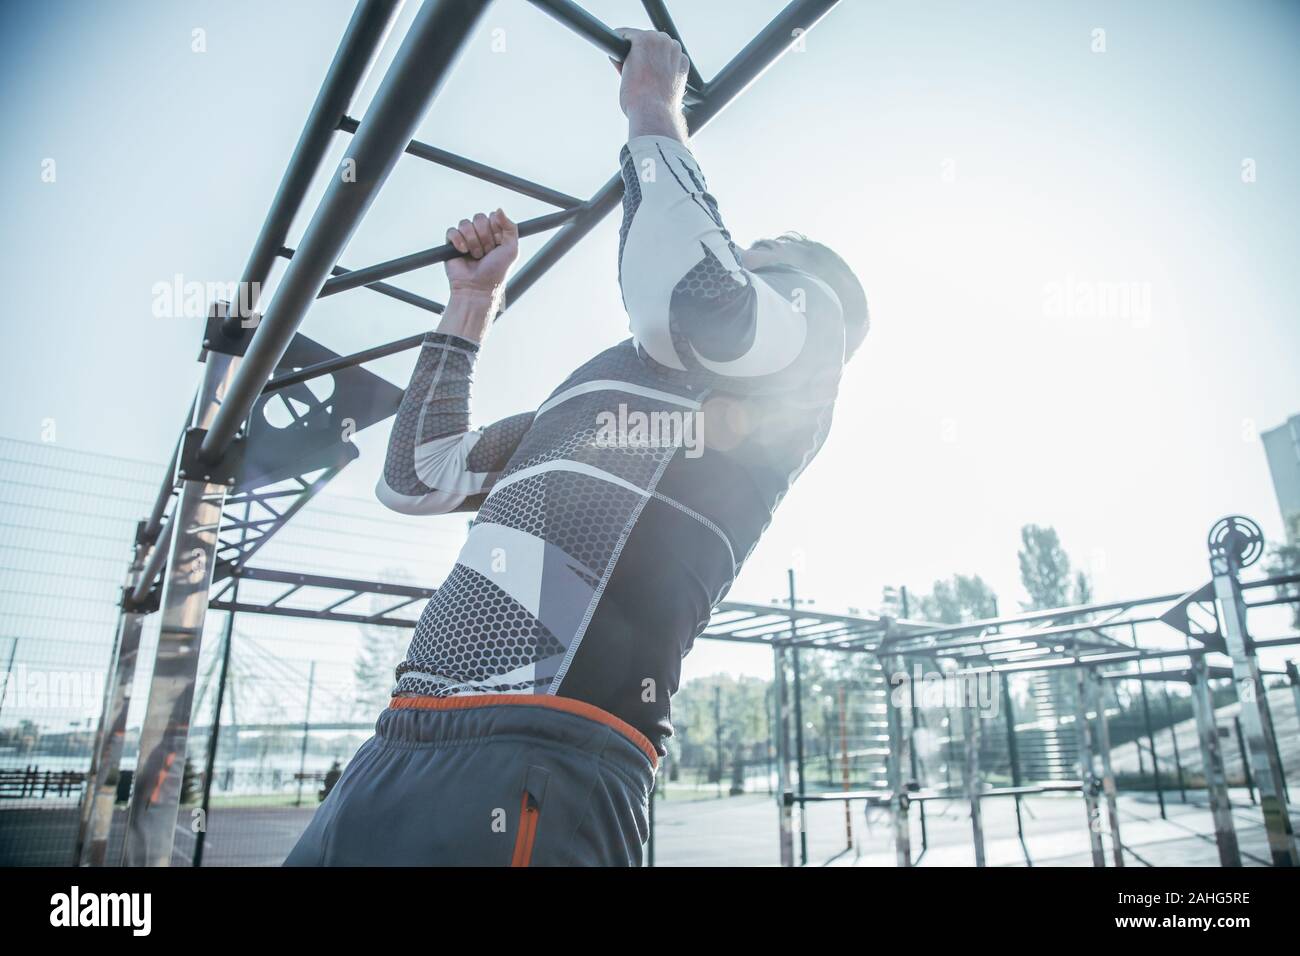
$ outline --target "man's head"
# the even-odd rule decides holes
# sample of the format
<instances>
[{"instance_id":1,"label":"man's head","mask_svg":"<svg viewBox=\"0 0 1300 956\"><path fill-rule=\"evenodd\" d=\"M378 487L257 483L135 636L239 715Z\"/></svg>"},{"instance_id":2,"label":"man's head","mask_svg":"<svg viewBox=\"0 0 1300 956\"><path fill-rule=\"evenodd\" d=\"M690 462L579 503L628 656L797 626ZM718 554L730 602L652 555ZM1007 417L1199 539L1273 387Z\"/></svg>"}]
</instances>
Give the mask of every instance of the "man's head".
<instances>
[{"instance_id":1,"label":"man's head","mask_svg":"<svg viewBox=\"0 0 1300 956\"><path fill-rule=\"evenodd\" d=\"M840 301L846 325L845 346L846 359L854 353L865 337L869 326L869 314L866 295L857 277L841 257L828 247L795 232L788 232L775 238L759 240L741 252L741 262L746 269L756 270L768 266L789 266L812 275L830 287Z\"/></svg>"}]
</instances>

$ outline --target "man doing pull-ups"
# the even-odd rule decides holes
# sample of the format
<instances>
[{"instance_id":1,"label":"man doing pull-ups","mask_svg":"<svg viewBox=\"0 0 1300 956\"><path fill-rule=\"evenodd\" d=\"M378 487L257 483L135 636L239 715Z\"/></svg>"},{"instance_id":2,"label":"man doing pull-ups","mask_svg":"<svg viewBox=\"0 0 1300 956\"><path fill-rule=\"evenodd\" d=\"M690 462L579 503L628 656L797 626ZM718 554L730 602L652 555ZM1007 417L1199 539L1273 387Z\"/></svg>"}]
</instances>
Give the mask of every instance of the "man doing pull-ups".
<instances>
[{"instance_id":1,"label":"man doing pull-ups","mask_svg":"<svg viewBox=\"0 0 1300 956\"><path fill-rule=\"evenodd\" d=\"M477 430L469 427L470 388L475 359L518 251L518 228L501 210L462 221L446 237L463 256L446 262L451 294L437 330L428 333L393 427L378 496L387 507L411 516L478 511L456 565L424 609L375 736L359 749L286 862L295 865L640 865L655 768L670 734L670 699L678 686L681 661L728 590L785 494L825 441L844 364L864 339L869 321L865 294L849 267L830 249L791 233L741 249L733 242L688 143L682 108L687 62L678 43L661 33L625 29L632 48L621 67L620 102L629 126L621 156L624 213L618 252L619 278L632 336L581 364L539 407Z\"/></svg>"}]
</instances>

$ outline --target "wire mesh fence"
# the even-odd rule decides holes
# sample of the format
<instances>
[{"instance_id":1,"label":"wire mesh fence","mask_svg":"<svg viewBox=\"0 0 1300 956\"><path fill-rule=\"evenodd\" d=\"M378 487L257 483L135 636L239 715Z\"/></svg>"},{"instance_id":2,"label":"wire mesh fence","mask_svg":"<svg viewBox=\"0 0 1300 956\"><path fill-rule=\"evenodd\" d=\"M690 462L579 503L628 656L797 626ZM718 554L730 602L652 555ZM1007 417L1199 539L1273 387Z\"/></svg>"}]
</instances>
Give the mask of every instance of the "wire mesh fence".
<instances>
[{"instance_id":1,"label":"wire mesh fence","mask_svg":"<svg viewBox=\"0 0 1300 956\"><path fill-rule=\"evenodd\" d=\"M62 447L0 439L0 797L0 865L67 865L73 862L79 803L85 786L136 523L152 503L162 465L71 451ZM371 731L411 632L408 628L319 622L250 614L210 612L205 623L173 863L190 864L201 841L204 865L280 863L305 826L332 772L342 768ZM326 494L314 501L261 550L258 564L400 583L439 581L453 560L464 530L455 521L419 522L390 518L372 501ZM118 858L157 638L158 614L146 617L121 764L122 778L109 847L109 862ZM285 589L267 582L245 581L239 585L252 598L258 588ZM393 615L414 621L422 607L418 602ZM220 720L213 722L224 668ZM376 612L392 600L374 597ZM212 781L204 787L211 749ZM199 813L206 788L207 814Z\"/></svg>"},{"instance_id":2,"label":"wire mesh fence","mask_svg":"<svg viewBox=\"0 0 1300 956\"><path fill-rule=\"evenodd\" d=\"M0 668L0 860L1 864L71 863L76 817L104 692L104 677L112 649L120 587L124 583L136 521L147 508L158 481L158 467L147 463L70 451L57 446L0 439ZM156 644L156 630L144 636L149 645Z\"/></svg>"}]
</instances>

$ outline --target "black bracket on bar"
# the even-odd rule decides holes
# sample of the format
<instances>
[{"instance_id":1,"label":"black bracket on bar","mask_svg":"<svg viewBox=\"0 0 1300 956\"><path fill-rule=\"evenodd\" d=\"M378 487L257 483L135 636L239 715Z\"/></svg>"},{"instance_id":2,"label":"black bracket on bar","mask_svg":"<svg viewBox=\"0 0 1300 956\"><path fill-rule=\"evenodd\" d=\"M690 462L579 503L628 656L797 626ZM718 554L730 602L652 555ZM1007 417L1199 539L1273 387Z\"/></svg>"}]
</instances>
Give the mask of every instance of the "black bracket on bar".
<instances>
[{"instance_id":1,"label":"black bracket on bar","mask_svg":"<svg viewBox=\"0 0 1300 956\"><path fill-rule=\"evenodd\" d=\"M231 336L227 330L228 309L219 310L210 310L205 326L202 348L204 353L213 352L236 356L244 356L252 337L252 333L261 316L255 313L253 317L253 324L249 326L231 323L240 334L236 336Z\"/></svg>"},{"instance_id":2,"label":"black bracket on bar","mask_svg":"<svg viewBox=\"0 0 1300 956\"><path fill-rule=\"evenodd\" d=\"M178 477L183 480L195 480L234 486L242 470L244 455L243 433L237 435L219 462L208 464L199 458L199 449L207 433L206 429L191 427L185 431L178 461Z\"/></svg>"},{"instance_id":3,"label":"black bracket on bar","mask_svg":"<svg viewBox=\"0 0 1300 956\"><path fill-rule=\"evenodd\" d=\"M160 609L161 587L155 586L150 590L143 601L134 604L130 599L131 587L120 587L120 593L118 605L121 609L134 613L152 614Z\"/></svg>"}]
</instances>

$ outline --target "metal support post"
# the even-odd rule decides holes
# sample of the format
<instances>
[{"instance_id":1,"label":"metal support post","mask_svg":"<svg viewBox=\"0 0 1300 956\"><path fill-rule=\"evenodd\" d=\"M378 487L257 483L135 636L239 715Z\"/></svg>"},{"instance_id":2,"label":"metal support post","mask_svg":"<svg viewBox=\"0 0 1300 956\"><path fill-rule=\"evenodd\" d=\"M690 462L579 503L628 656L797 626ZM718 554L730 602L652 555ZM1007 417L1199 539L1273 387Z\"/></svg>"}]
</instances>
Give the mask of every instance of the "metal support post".
<instances>
[{"instance_id":1,"label":"metal support post","mask_svg":"<svg viewBox=\"0 0 1300 956\"><path fill-rule=\"evenodd\" d=\"M1233 720L1240 758L1242 764L1243 774L1249 797L1252 806L1258 805L1253 779L1251 773L1247 747L1244 733L1239 716L1234 716Z\"/></svg>"},{"instance_id":2,"label":"metal support post","mask_svg":"<svg viewBox=\"0 0 1300 956\"><path fill-rule=\"evenodd\" d=\"M114 648L105 682L105 700L101 713L81 808L79 828L74 858L77 865L103 866L106 861L108 839L117 791L126 722L143 624L148 611L131 603L130 597L143 573L149 545L141 540L134 547L133 559L126 579Z\"/></svg>"},{"instance_id":3,"label":"metal support post","mask_svg":"<svg viewBox=\"0 0 1300 956\"><path fill-rule=\"evenodd\" d=\"M201 867L205 841L209 825L211 789L214 777L220 726L232 652L235 611L231 610L227 614L222 651L222 662L219 675L212 720L208 741L201 800L202 826L196 834L192 866ZM231 599L237 602L239 579L235 577L231 586Z\"/></svg>"},{"instance_id":4,"label":"metal support post","mask_svg":"<svg viewBox=\"0 0 1300 956\"><path fill-rule=\"evenodd\" d=\"M1187 803L1186 785L1183 767L1181 760L1181 753L1176 731L1177 723L1172 707L1168 684L1166 683L1161 687L1165 703L1167 724L1169 730L1180 798L1181 803Z\"/></svg>"},{"instance_id":5,"label":"metal support post","mask_svg":"<svg viewBox=\"0 0 1300 956\"><path fill-rule=\"evenodd\" d=\"M1230 657L1252 769L1263 813L1272 861L1275 866L1300 866L1293 828L1283 794L1282 772L1264 704L1265 690L1253 644L1247 632L1246 613L1235 561L1230 554L1212 552L1211 565L1215 598L1227 651Z\"/></svg>"},{"instance_id":6,"label":"metal support post","mask_svg":"<svg viewBox=\"0 0 1300 956\"><path fill-rule=\"evenodd\" d=\"M798 808L798 827L800 850L800 865L808 865L807 829L806 822L807 807L802 798L806 796L806 772L802 702L803 698L799 647L791 646L791 657L793 676L793 715L795 727L795 766L797 774L797 784L800 800ZM790 637L793 642L796 635L795 613L797 605L794 569L787 569L788 589L788 605L791 613L790 624Z\"/></svg>"},{"instance_id":7,"label":"metal support post","mask_svg":"<svg viewBox=\"0 0 1300 956\"><path fill-rule=\"evenodd\" d=\"M886 705L889 746L887 762L887 781L891 796L891 813L894 830L897 866L911 867L909 809L910 799L904 778L903 763L907 743L902 714L903 700L896 700L901 689L894 686L892 677L887 674L887 686ZM894 671L894 675L907 680L902 658L888 658L883 663Z\"/></svg>"},{"instance_id":8,"label":"metal support post","mask_svg":"<svg viewBox=\"0 0 1300 956\"><path fill-rule=\"evenodd\" d=\"M1117 788L1111 760L1111 747L1108 720L1105 708L1105 690L1101 676L1095 669L1088 669L1086 673L1089 679L1096 718L1096 747L1099 754L1102 772L1102 787L1107 806L1107 816L1112 846L1112 857L1116 867L1124 867L1123 847L1117 803Z\"/></svg>"},{"instance_id":9,"label":"metal support post","mask_svg":"<svg viewBox=\"0 0 1300 956\"><path fill-rule=\"evenodd\" d=\"M1151 760L1153 781L1156 791L1161 819L1167 819L1167 814L1160 774L1159 762L1155 745L1153 726L1146 683L1144 679L1139 679L1143 711L1144 724L1148 745L1148 750Z\"/></svg>"},{"instance_id":10,"label":"metal support post","mask_svg":"<svg viewBox=\"0 0 1300 956\"><path fill-rule=\"evenodd\" d=\"M1081 667L1075 669L1076 684L1075 688L1078 747L1078 758L1083 795L1087 814L1090 847L1094 867L1105 867L1104 846L1101 833L1102 826L1098 801L1099 783L1094 764L1093 735L1088 717L1087 668Z\"/></svg>"},{"instance_id":11,"label":"metal support post","mask_svg":"<svg viewBox=\"0 0 1300 956\"><path fill-rule=\"evenodd\" d=\"M999 675L999 679L1006 730L1008 752L1012 785L1018 788L1022 783L1013 703L1010 692L1010 681L1005 675ZM1025 851L1026 864L1032 867L1025 844L1021 802L1021 794L1016 794L1014 798L1018 838Z\"/></svg>"},{"instance_id":12,"label":"metal support post","mask_svg":"<svg viewBox=\"0 0 1300 956\"><path fill-rule=\"evenodd\" d=\"M212 476L184 473L181 490L171 523L170 550L163 582L159 642L139 747L139 760L129 807L122 862L132 866L165 866L170 864L179 808L193 698L223 506L228 487L224 482L208 480ZM240 359L220 352L208 352L193 427L205 430L221 407Z\"/></svg>"},{"instance_id":13,"label":"metal support post","mask_svg":"<svg viewBox=\"0 0 1300 956\"><path fill-rule=\"evenodd\" d=\"M774 681L775 729L778 785L777 791L780 862L782 866L790 867L794 865L792 815L793 795L790 791L789 740L787 701L785 647L777 642L773 645L774 659Z\"/></svg>"},{"instance_id":14,"label":"metal support post","mask_svg":"<svg viewBox=\"0 0 1300 956\"><path fill-rule=\"evenodd\" d=\"M1292 693L1293 703L1298 719L1300 719L1300 668L1295 660L1286 662L1286 671Z\"/></svg>"},{"instance_id":15,"label":"metal support post","mask_svg":"<svg viewBox=\"0 0 1300 956\"><path fill-rule=\"evenodd\" d=\"M1215 828L1215 837L1221 865L1225 867L1240 867L1242 862L1231 811L1231 807L1208 675L1208 670L1204 654L1192 658L1191 667L1192 677L1190 686L1192 702L1195 713L1207 792Z\"/></svg>"},{"instance_id":16,"label":"metal support post","mask_svg":"<svg viewBox=\"0 0 1300 956\"><path fill-rule=\"evenodd\" d=\"M967 795L969 802L976 867L984 867L986 863L981 804L981 796L983 788L980 766L980 718L970 699L962 702L963 731L965 743L965 778Z\"/></svg>"},{"instance_id":17,"label":"metal support post","mask_svg":"<svg viewBox=\"0 0 1300 956\"><path fill-rule=\"evenodd\" d=\"M908 741L915 741L917 728L920 724L920 712L917 702L916 680L909 679L908 685L909 689L910 722L908 726ZM922 854L928 849L928 829L925 803L918 803L919 828ZM915 746L908 746L910 779L919 785L921 778L918 753ZM902 587L904 618L907 618L907 589Z\"/></svg>"}]
</instances>

